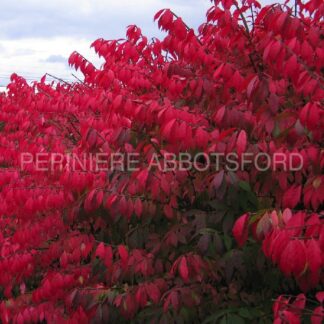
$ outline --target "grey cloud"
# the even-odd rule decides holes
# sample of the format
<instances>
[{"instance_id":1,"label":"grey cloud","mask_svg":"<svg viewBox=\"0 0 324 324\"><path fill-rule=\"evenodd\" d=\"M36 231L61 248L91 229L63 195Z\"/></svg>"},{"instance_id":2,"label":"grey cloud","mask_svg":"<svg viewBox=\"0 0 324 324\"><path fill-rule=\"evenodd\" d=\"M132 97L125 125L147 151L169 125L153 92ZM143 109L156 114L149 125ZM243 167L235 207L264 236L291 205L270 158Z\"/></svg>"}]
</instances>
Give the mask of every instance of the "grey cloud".
<instances>
[{"instance_id":1,"label":"grey cloud","mask_svg":"<svg viewBox=\"0 0 324 324\"><path fill-rule=\"evenodd\" d=\"M66 58L61 55L50 55L50 56L46 58L45 62L52 63L62 63L67 64L68 60L68 58Z\"/></svg>"},{"instance_id":2,"label":"grey cloud","mask_svg":"<svg viewBox=\"0 0 324 324\"><path fill-rule=\"evenodd\" d=\"M0 83L7 84L8 80L1 79L1 74L10 75L13 70L24 76L29 76L29 80L37 79L46 72L68 78L71 72L67 65L66 42L70 42L73 49L77 49L78 41L82 41L83 46L98 38L112 39L125 37L126 27L131 24L135 24L142 28L142 33L149 37L160 37L165 34L158 30L157 23L153 23L153 16L161 8L172 8L176 14L182 17L189 26L196 28L203 21L206 10L211 4L209 0L57 0L53 1L35 0L1 0L0 19L0 64ZM38 46L34 47L34 42L42 43L45 38L47 42L56 42L57 46L49 48ZM93 61L99 66L101 62ZM8 67L2 62L8 62ZM5 46L1 46L1 40Z\"/></svg>"},{"instance_id":3,"label":"grey cloud","mask_svg":"<svg viewBox=\"0 0 324 324\"><path fill-rule=\"evenodd\" d=\"M124 37L127 25L134 23L141 27L148 36L156 36L160 34L157 25L153 23L153 16L156 10L160 8L171 7L183 8L185 12L190 14L190 26L197 27L205 10L199 6L199 0L182 0L156 1L148 2L147 6L138 6L138 11L134 9L134 5L130 10L126 4L118 6L118 2L106 1L100 2L101 7L97 9L95 1L89 1L89 11L83 10L76 0L70 0L54 2L50 1L28 0L23 1L14 0L1 3L0 20L0 38L13 39L18 39L32 37L36 37L77 36L92 39L102 37L107 39ZM150 6L158 6L155 11L150 12ZM111 9L108 3L113 3L116 7ZM197 9L201 10L200 17ZM182 12L176 12L181 16Z\"/></svg>"}]
</instances>

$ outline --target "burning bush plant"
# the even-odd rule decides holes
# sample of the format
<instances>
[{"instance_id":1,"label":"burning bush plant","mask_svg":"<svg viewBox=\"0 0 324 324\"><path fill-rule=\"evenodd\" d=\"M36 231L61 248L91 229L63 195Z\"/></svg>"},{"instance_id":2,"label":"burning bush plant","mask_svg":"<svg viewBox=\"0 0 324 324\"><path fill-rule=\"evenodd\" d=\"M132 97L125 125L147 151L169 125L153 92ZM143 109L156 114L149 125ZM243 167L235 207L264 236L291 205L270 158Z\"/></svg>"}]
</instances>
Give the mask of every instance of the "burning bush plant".
<instances>
[{"instance_id":1,"label":"burning bush plant","mask_svg":"<svg viewBox=\"0 0 324 324\"><path fill-rule=\"evenodd\" d=\"M0 94L0 297L0 316L2 323L201 323L299 323L305 320L320 324L323 319L323 263L324 247L323 204L324 194L323 157L324 41L323 20L324 4L321 0L297 1L292 9L287 4L275 4L262 7L257 1L216 0L206 14L206 20L196 32L171 10L163 9L154 16L160 29L166 32L165 38L148 40L137 26L128 26L126 39L114 40L97 39L91 46L105 62L99 69L76 51L70 55L69 64L84 74L84 80L73 83L63 82L48 84L45 77L29 86L23 77L13 74L7 92ZM207 166L207 157L213 154L235 154L237 168L229 168L224 161ZM89 166L102 155L109 158L100 165L110 164L113 155L121 157L115 167L93 169ZM185 168L180 158L181 154L186 154L188 163L194 161L197 168ZM125 156L136 157L136 169L126 165ZM258 163L243 163L247 156L259 156Z\"/></svg>"}]
</instances>

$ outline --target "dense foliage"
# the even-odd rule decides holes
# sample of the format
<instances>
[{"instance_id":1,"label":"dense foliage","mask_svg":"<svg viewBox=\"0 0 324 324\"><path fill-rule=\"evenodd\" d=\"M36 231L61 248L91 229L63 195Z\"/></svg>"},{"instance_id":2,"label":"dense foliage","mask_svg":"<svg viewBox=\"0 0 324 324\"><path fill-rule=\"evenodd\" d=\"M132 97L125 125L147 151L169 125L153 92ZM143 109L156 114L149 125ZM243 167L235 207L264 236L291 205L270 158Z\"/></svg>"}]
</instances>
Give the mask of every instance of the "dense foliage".
<instances>
[{"instance_id":1,"label":"dense foliage","mask_svg":"<svg viewBox=\"0 0 324 324\"><path fill-rule=\"evenodd\" d=\"M163 40L148 40L135 25L127 27L127 38L118 40L97 39L91 46L105 62L99 70L79 53L73 52L68 62L84 74L84 81L72 83L47 84L46 77L31 85L14 73L6 93L0 95L0 316L2 323L298 323L307 319L319 324L323 319L324 226L322 209L324 197L323 100L324 99L324 32L323 32L324 3L320 0L296 1L296 8L278 4L262 7L254 0L244 1L242 6L234 0L218 1L207 11L207 21L201 25L197 34L169 9L162 10L154 18L167 35ZM149 164L154 153L163 164L169 153L237 153L240 159L243 153L275 155L278 152L288 157L279 167L261 170L252 163L236 173L222 166L219 169L209 167L205 171L150 168ZM137 172L122 167L110 169L108 172L73 168L67 152L82 158L90 165L94 153L132 153L140 156ZM290 160L296 167L294 157L303 156L302 169L287 167ZM65 154L62 163L47 158L47 153ZM34 162L22 165L22 153L30 153ZM35 158L41 152L45 167L41 172ZM203 155L198 162L202 170L207 163Z\"/></svg>"}]
</instances>

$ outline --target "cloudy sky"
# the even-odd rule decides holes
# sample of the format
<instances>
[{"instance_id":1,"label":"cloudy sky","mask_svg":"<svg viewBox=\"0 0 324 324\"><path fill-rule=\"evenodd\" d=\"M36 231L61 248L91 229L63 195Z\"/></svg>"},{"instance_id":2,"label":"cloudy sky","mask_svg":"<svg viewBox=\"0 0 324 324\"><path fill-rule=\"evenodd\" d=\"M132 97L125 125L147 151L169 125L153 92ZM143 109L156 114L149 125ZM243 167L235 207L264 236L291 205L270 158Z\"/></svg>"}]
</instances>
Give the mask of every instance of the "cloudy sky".
<instances>
[{"instance_id":1,"label":"cloudy sky","mask_svg":"<svg viewBox=\"0 0 324 324\"><path fill-rule=\"evenodd\" d=\"M2 0L0 15L0 86L6 85L11 72L16 72L29 80L38 79L47 72L56 76L70 80L72 71L67 64L67 60L72 50L77 50L96 64L101 65L94 52L90 48L90 44L96 39L102 37L106 39L125 38L126 25L135 24L142 28L143 33L148 36L161 36L156 23L153 22L153 16L161 8L171 8L176 13L183 17L189 25L196 28L203 22L206 10L211 6L210 0L57 0L53 1L39 0Z\"/></svg>"}]
</instances>

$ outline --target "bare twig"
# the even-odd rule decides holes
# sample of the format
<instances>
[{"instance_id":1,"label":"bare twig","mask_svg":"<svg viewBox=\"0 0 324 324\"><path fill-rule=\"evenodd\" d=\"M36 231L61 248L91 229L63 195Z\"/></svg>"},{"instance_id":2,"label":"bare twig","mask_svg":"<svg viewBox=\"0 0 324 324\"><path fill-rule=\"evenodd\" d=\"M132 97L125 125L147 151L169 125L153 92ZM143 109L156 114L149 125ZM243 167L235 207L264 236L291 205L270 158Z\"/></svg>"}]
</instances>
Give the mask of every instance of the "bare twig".
<instances>
[{"instance_id":1,"label":"bare twig","mask_svg":"<svg viewBox=\"0 0 324 324\"><path fill-rule=\"evenodd\" d=\"M297 14L297 0L295 0L294 3L294 15L296 18Z\"/></svg>"},{"instance_id":2,"label":"bare twig","mask_svg":"<svg viewBox=\"0 0 324 324\"><path fill-rule=\"evenodd\" d=\"M48 73L45 74L48 75L48 76L60 81L61 82L66 83L64 84L70 85L70 83L60 78Z\"/></svg>"},{"instance_id":3,"label":"bare twig","mask_svg":"<svg viewBox=\"0 0 324 324\"><path fill-rule=\"evenodd\" d=\"M87 88L91 89L88 85L74 74L72 72L72 76L76 79L82 84L86 86Z\"/></svg>"}]
</instances>

